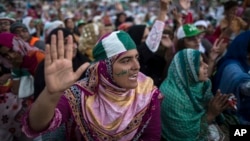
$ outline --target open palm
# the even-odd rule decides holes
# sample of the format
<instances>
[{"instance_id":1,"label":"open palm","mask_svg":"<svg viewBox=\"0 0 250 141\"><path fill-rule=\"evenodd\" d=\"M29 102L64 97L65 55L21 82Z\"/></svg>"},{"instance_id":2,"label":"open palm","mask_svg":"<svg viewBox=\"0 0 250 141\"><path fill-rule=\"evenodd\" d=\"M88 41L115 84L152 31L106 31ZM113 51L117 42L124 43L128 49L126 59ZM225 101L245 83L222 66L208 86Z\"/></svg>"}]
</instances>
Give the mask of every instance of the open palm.
<instances>
[{"instance_id":1,"label":"open palm","mask_svg":"<svg viewBox=\"0 0 250 141\"><path fill-rule=\"evenodd\" d=\"M67 37L67 43L68 44L64 45L64 40L62 31L59 31L57 37L56 35L52 35L51 44L46 46L45 65L45 81L48 92L52 94L56 93L60 93L62 92L71 86L81 75L87 68L89 64L90 63L86 63L79 67L76 72L74 72L72 67L73 49L73 41L72 36Z\"/></svg>"}]
</instances>

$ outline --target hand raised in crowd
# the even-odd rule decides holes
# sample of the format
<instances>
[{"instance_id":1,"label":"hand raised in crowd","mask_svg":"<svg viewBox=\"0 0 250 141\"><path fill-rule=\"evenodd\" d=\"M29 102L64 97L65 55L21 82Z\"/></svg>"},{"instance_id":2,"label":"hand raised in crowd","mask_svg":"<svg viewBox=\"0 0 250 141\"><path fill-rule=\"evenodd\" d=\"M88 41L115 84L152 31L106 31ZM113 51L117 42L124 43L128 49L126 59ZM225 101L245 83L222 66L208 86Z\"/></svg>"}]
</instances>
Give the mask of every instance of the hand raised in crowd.
<instances>
[{"instance_id":1,"label":"hand raised in crowd","mask_svg":"<svg viewBox=\"0 0 250 141\"><path fill-rule=\"evenodd\" d=\"M216 39L216 40L212 48L211 49L209 56L210 60L214 61L223 54L228 45L228 42L224 40L227 40L225 39L221 38L223 39Z\"/></svg>"},{"instance_id":2,"label":"hand raised in crowd","mask_svg":"<svg viewBox=\"0 0 250 141\"><path fill-rule=\"evenodd\" d=\"M173 17L176 21L178 25L178 27L182 25L183 25L183 21L184 23L183 18L183 17L181 13L179 12L178 11L175 7L172 11Z\"/></svg>"},{"instance_id":3,"label":"hand raised in crowd","mask_svg":"<svg viewBox=\"0 0 250 141\"><path fill-rule=\"evenodd\" d=\"M231 107L230 106L230 105L228 101L229 96L232 96L228 94L222 94L220 90L217 90L216 95L209 101L207 113L208 118L208 122L210 122L214 120L216 116L217 116L226 109Z\"/></svg>"},{"instance_id":4,"label":"hand raised in crowd","mask_svg":"<svg viewBox=\"0 0 250 141\"><path fill-rule=\"evenodd\" d=\"M191 1L189 0L179 0L179 3L181 7L185 10L189 10L191 6Z\"/></svg>"},{"instance_id":5,"label":"hand raised in crowd","mask_svg":"<svg viewBox=\"0 0 250 141\"><path fill-rule=\"evenodd\" d=\"M63 32L59 31L57 37L56 35L52 35L51 39L51 43L50 45L46 45L45 66L45 81L47 89L47 90L50 94L59 93L63 92L65 90L71 86L82 74L87 68L89 65L89 63L85 63L81 66L78 68L76 72L74 72L72 67L73 49L73 40L72 36L68 36L67 40L67 44L65 46L64 43Z\"/></svg>"}]
</instances>

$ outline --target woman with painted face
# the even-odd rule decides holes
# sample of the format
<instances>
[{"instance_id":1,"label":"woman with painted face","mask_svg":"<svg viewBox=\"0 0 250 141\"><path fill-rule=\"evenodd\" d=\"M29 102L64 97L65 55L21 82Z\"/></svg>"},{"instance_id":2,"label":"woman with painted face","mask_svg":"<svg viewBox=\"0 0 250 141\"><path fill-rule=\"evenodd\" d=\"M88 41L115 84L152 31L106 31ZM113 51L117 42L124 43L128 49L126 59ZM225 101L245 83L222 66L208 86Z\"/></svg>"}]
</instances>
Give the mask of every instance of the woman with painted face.
<instances>
[{"instance_id":1,"label":"woman with painted face","mask_svg":"<svg viewBox=\"0 0 250 141\"><path fill-rule=\"evenodd\" d=\"M214 122L216 117L220 115L222 111L230 107L227 100L230 95L225 95L221 94L219 89L214 97L211 90L211 83L208 77L208 65L205 63L201 54L198 50L192 49L183 49L176 54L173 59L169 68L168 76L163 82L160 87L160 90L164 96L164 98L161 106L162 134L163 140L174 141L180 141L187 140L185 141L202 140L223 140L225 137L220 129L216 123Z\"/></svg>"},{"instance_id":2,"label":"woman with painted face","mask_svg":"<svg viewBox=\"0 0 250 141\"><path fill-rule=\"evenodd\" d=\"M77 134L79 140L93 140L97 141L110 140L120 141L125 140L134 140L159 141L161 129L159 108L160 106L161 96L159 90L153 85L153 80L139 72L140 66L138 60L138 54L135 43L127 33L122 31L116 31L102 37L96 45L93 51L95 62L89 66L89 62L84 64L74 72L72 68L72 51L73 45L72 36L69 36L65 50L64 49L63 36L60 30L58 36L52 35L51 45L47 45L45 60L45 78L46 86L32 106L29 112L25 117L23 121L24 125L23 130L28 136L35 136L55 129L67 121L72 121L77 127L73 134L67 134L67 140L72 140L74 135ZM75 83L82 73L87 68L86 77Z\"/></svg>"}]
</instances>

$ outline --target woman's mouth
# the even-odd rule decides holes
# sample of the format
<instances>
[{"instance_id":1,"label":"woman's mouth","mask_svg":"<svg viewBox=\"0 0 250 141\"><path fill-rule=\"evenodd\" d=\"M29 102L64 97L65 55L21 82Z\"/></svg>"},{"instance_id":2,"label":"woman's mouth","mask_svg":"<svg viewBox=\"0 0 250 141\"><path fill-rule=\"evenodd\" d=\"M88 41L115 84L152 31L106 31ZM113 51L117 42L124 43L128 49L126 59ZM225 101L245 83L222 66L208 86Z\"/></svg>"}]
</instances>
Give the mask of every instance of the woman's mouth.
<instances>
[{"instance_id":1,"label":"woman's mouth","mask_svg":"<svg viewBox=\"0 0 250 141\"><path fill-rule=\"evenodd\" d=\"M133 81L136 80L137 80L137 78L138 74L132 74L134 75L130 75L128 79Z\"/></svg>"}]
</instances>

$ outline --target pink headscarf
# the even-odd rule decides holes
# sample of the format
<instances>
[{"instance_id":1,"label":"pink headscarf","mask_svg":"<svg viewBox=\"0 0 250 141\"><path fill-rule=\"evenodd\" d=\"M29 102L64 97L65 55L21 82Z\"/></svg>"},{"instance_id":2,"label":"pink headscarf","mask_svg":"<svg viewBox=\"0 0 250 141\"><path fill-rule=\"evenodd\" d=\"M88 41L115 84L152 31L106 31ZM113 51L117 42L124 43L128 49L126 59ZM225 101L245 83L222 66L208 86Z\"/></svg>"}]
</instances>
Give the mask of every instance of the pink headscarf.
<instances>
[{"instance_id":1,"label":"pink headscarf","mask_svg":"<svg viewBox=\"0 0 250 141\"><path fill-rule=\"evenodd\" d=\"M12 43L13 37L16 35L12 34L9 33L5 32L3 32L5 33L0 33L0 46L4 46L10 48L12 48L13 44Z\"/></svg>"},{"instance_id":2,"label":"pink headscarf","mask_svg":"<svg viewBox=\"0 0 250 141\"><path fill-rule=\"evenodd\" d=\"M14 34L5 32L6 33L0 33L0 46L4 46L10 48L19 53L23 56L27 55L28 52L34 50L39 50L38 48L34 47L32 47L26 42L19 37L15 36Z\"/></svg>"}]
</instances>

